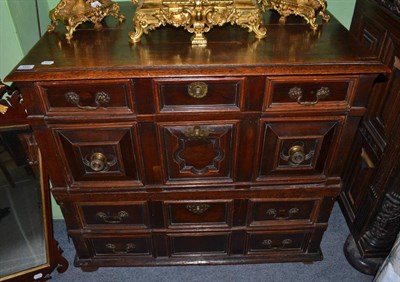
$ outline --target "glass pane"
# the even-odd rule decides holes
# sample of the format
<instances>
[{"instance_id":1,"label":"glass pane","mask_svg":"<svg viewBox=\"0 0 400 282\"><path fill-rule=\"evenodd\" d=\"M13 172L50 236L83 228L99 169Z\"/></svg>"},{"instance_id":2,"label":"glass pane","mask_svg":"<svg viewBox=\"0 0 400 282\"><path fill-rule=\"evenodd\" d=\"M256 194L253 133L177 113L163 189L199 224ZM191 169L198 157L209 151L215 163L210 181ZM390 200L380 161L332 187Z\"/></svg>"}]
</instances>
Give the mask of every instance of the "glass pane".
<instances>
[{"instance_id":1,"label":"glass pane","mask_svg":"<svg viewBox=\"0 0 400 282\"><path fill-rule=\"evenodd\" d=\"M43 217L40 165L39 156L36 143L28 127L8 127L0 128L0 277L6 276L12 274L34 267L47 263L46 253L45 232Z\"/></svg>"}]
</instances>

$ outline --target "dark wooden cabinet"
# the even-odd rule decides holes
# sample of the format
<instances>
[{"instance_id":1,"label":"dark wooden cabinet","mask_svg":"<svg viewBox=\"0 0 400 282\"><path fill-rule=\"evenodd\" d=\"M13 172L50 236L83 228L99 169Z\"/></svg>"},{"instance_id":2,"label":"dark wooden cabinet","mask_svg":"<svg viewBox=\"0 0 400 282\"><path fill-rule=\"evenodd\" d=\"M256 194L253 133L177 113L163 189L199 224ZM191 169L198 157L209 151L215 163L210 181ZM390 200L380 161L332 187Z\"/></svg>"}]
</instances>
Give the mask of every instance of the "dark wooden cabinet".
<instances>
[{"instance_id":1,"label":"dark wooden cabinet","mask_svg":"<svg viewBox=\"0 0 400 282\"><path fill-rule=\"evenodd\" d=\"M348 154L369 97L369 90L376 77L388 69L375 57L370 55L335 19L312 32L306 24L295 21L287 25L278 25L273 18L266 17L269 36L263 40L258 40L241 28L227 27L215 28L209 34L207 48L192 47L187 33L178 29L164 28L143 37L141 44L130 45L127 40L129 24L99 32L88 29L80 29L69 44L60 33L46 34L20 64L35 64L34 70L15 70L7 77L18 84L28 105L29 119L46 162L53 186L52 192L61 207L68 229L77 251L75 265L89 270L103 266L251 263L295 261L309 262L322 259L320 244L332 207L341 187L344 157ZM129 18L132 11L131 3L121 3ZM54 61L54 65L41 65L44 59Z\"/></svg>"},{"instance_id":2,"label":"dark wooden cabinet","mask_svg":"<svg viewBox=\"0 0 400 282\"><path fill-rule=\"evenodd\" d=\"M345 252L349 262L359 270L368 274L374 274L389 252L400 229L400 195L400 148L400 110L400 24L399 3L391 1L358 0L356 6L351 28L352 34L391 69L391 73L385 77L380 77L372 89L372 95L367 107L367 112L356 135L343 177L343 190L340 196L340 202L351 232L345 246Z\"/></svg>"}]
</instances>

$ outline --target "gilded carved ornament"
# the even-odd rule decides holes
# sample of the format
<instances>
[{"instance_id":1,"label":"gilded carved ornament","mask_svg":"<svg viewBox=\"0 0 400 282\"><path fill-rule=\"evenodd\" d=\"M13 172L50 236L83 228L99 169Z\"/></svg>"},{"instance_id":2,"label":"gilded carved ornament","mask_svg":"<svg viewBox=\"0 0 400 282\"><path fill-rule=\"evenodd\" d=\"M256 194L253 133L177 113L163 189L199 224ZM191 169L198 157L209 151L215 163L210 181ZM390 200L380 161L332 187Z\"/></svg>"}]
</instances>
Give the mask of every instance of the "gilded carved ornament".
<instances>
[{"instance_id":1,"label":"gilded carved ornament","mask_svg":"<svg viewBox=\"0 0 400 282\"><path fill-rule=\"evenodd\" d=\"M69 40L73 38L73 34L78 26L85 22L93 22L95 29L101 29L102 27L101 21L108 15L114 16L121 23L126 19L120 12L119 5L109 0L61 0L57 6L52 10L50 11L49 16L51 20L51 24L47 27L49 32L54 31L59 22L64 23L67 30L66 35L66 39Z\"/></svg>"},{"instance_id":2,"label":"gilded carved ornament","mask_svg":"<svg viewBox=\"0 0 400 282\"><path fill-rule=\"evenodd\" d=\"M330 16L327 13L327 0L260 0L261 9L264 11L268 9L275 10L280 14L280 23L286 23L286 18L290 15L295 15L303 17L313 30L315 30L319 27L316 23L317 16L321 14L323 21L327 22L330 20Z\"/></svg>"},{"instance_id":3,"label":"gilded carved ornament","mask_svg":"<svg viewBox=\"0 0 400 282\"><path fill-rule=\"evenodd\" d=\"M161 26L170 25L177 27L182 27L193 34L191 41L192 45L203 46L207 45L207 40L203 34L209 31L215 26L221 26L225 24L237 25L244 28L248 29L249 32L253 32L257 38L264 38L266 35L266 29L262 24L262 13L258 6L250 0L241 0L237 1L233 0L154 0L145 1L142 5L136 0L130 0L138 7L133 19L134 23L134 31L129 34L130 42L135 43L140 41L142 35Z\"/></svg>"},{"instance_id":4,"label":"gilded carved ornament","mask_svg":"<svg viewBox=\"0 0 400 282\"><path fill-rule=\"evenodd\" d=\"M134 31L129 33L129 41L134 44L140 41L142 35L161 26L170 25L183 28L193 35L191 39L192 45L204 46L208 43L204 34L208 32L215 26L221 26L226 24L237 25L254 33L257 39L265 38L267 30L263 24L262 13L268 10L275 10L281 15L280 22L284 24L288 15L295 15L303 17L313 30L317 29L316 19L319 14L325 22L330 21L326 9L327 5L326 0L143 0L130 0L137 8L133 19ZM102 27L101 22L106 16L111 15L123 22L125 18L120 12L119 5L109 0L62 0L50 13L51 24L47 29L52 32L59 22L64 22L67 30L66 39L71 39L77 27L84 22L93 22L96 30Z\"/></svg>"}]
</instances>

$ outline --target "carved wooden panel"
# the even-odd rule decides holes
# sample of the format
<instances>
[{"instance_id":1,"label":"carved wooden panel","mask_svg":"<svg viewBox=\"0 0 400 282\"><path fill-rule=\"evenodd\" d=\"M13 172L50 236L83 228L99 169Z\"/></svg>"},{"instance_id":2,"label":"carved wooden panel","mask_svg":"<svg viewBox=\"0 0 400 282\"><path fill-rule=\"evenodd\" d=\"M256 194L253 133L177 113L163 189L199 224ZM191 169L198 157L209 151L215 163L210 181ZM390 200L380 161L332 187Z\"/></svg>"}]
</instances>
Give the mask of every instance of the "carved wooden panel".
<instances>
[{"instance_id":1,"label":"carved wooden panel","mask_svg":"<svg viewBox=\"0 0 400 282\"><path fill-rule=\"evenodd\" d=\"M234 172L236 135L236 123L230 122L216 124L212 123L203 124L197 123L192 125L164 124L160 124L160 132L164 149L164 170L166 182L182 180L199 181L203 181L212 179L223 181L232 181Z\"/></svg>"},{"instance_id":2,"label":"carved wooden panel","mask_svg":"<svg viewBox=\"0 0 400 282\"><path fill-rule=\"evenodd\" d=\"M261 122L260 149L260 155L257 173L258 180L264 180L268 178L286 175L299 175L318 176L323 177L331 156L334 152L340 124L339 120L325 121L312 120L306 121L299 120L287 121L275 121L265 120Z\"/></svg>"},{"instance_id":3,"label":"carved wooden panel","mask_svg":"<svg viewBox=\"0 0 400 282\"><path fill-rule=\"evenodd\" d=\"M371 197L376 199L378 195L376 191L371 187L371 181L375 174L378 164L378 160L371 146L364 140L365 136L358 132L353 145L353 151L348 162L352 164L345 172L343 178L343 189L342 193L345 197L347 205L349 219L353 222L357 222L360 226L366 219L366 215L361 211L371 208L371 203L369 199Z\"/></svg>"},{"instance_id":4,"label":"carved wooden panel","mask_svg":"<svg viewBox=\"0 0 400 282\"><path fill-rule=\"evenodd\" d=\"M394 29L389 31L385 26L385 23L379 18L371 18L365 17L353 28L354 32L358 37L362 36L364 44L375 54L380 58L385 65L389 66L392 72L386 76L381 76L378 81L374 86L372 92L371 99L368 105L368 112L366 118L367 122L372 126L374 131L379 135L375 137L379 146L383 149L386 145L396 117L395 113L400 106L400 32Z\"/></svg>"},{"instance_id":5,"label":"carved wooden panel","mask_svg":"<svg viewBox=\"0 0 400 282\"><path fill-rule=\"evenodd\" d=\"M137 145L138 140L136 132L136 125L117 127L97 126L96 128L80 127L59 127L53 128L53 132L58 144L62 161L67 169L73 185L78 183L82 186L109 186L103 181L122 181L121 185L126 185L130 183L129 185L140 185L140 174L141 168Z\"/></svg>"},{"instance_id":6,"label":"carved wooden panel","mask_svg":"<svg viewBox=\"0 0 400 282\"><path fill-rule=\"evenodd\" d=\"M387 34L387 31L385 27L378 22L374 21L370 19L366 19L361 26L361 21L359 28L363 31L358 35L362 37L358 39L363 42L364 46L366 46L372 53L380 55L382 48L382 43Z\"/></svg>"}]
</instances>

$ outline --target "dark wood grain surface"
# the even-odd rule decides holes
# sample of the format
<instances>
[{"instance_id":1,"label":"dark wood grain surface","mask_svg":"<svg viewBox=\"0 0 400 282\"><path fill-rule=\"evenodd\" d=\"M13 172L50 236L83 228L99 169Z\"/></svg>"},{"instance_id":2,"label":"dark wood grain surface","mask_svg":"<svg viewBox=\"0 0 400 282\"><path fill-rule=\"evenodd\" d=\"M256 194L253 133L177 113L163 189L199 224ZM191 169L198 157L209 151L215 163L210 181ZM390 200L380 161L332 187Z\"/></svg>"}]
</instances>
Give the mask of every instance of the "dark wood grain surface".
<instances>
[{"instance_id":1,"label":"dark wood grain surface","mask_svg":"<svg viewBox=\"0 0 400 282\"><path fill-rule=\"evenodd\" d=\"M135 7L131 2L121 2L121 7L128 20L121 25L112 17L107 18L107 28L96 32L90 27L80 27L69 43L64 36L65 29L61 23L54 33L47 33L18 65L35 65L31 71L14 71L5 81L14 81L36 79L46 80L65 79L67 74L69 79L100 78L107 72L108 77L157 76L185 75L189 70L192 75L202 75L210 72L210 68L217 74L286 74L294 72L305 74L317 71L321 73L335 73L339 70L343 73L374 72L386 71L374 57L360 45L334 17L329 23L321 24L316 32L296 18L289 18L287 25L277 24L277 16L269 11L265 13L265 21L268 30L266 38L259 40L242 28L228 25L221 27L214 27L207 35L208 43L206 47L191 46L190 39L192 35L181 28L161 27L142 36L141 42L134 44L128 43L128 32L133 30L132 17ZM54 61L53 65L42 65L41 62ZM341 64L346 64L346 68L341 68ZM333 42L332 38L341 38ZM320 68L329 64L329 68ZM69 70L68 74L65 73L65 68Z\"/></svg>"}]
</instances>

